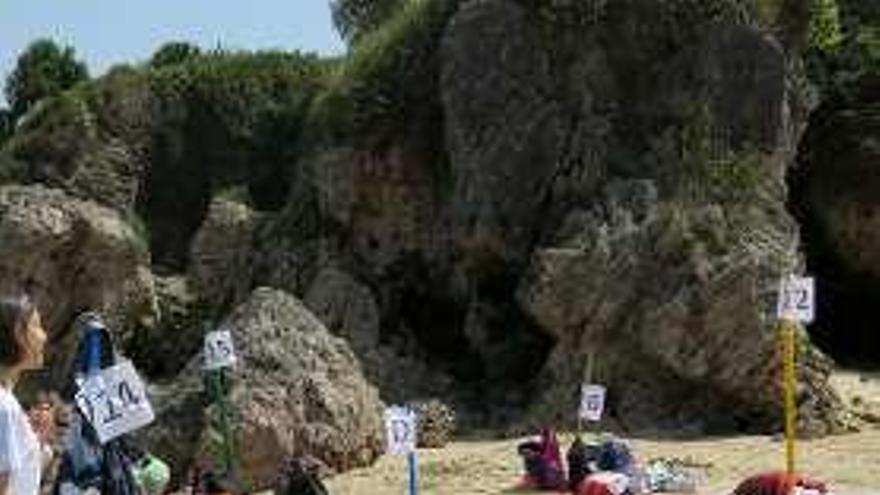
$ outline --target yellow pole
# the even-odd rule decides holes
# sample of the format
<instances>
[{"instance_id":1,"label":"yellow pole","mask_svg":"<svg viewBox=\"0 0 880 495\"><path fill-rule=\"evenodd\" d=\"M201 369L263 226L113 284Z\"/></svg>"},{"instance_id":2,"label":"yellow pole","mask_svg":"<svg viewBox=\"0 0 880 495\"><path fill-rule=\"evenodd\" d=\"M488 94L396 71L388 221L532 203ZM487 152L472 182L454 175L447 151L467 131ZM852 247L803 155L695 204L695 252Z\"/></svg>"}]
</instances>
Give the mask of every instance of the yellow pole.
<instances>
[{"instance_id":1,"label":"yellow pole","mask_svg":"<svg viewBox=\"0 0 880 495\"><path fill-rule=\"evenodd\" d=\"M793 321L783 320L782 326L784 373L784 396L785 418L785 441L786 469L789 476L795 472L795 451L797 414L796 397L796 390L797 382L795 361L796 357L796 325Z\"/></svg>"}]
</instances>

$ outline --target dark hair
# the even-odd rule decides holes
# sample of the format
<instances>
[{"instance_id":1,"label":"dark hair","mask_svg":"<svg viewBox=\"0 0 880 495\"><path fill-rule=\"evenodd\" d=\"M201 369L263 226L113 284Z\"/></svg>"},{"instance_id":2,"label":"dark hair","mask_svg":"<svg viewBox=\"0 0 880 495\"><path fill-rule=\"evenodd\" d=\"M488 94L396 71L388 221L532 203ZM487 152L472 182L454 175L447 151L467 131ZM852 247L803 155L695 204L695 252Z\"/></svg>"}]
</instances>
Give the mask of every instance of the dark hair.
<instances>
[{"instance_id":1,"label":"dark hair","mask_svg":"<svg viewBox=\"0 0 880 495\"><path fill-rule=\"evenodd\" d=\"M222 493L241 494L245 493L240 483L235 476L228 474L219 474L209 471L203 474L202 482L205 493L209 495Z\"/></svg>"},{"instance_id":2,"label":"dark hair","mask_svg":"<svg viewBox=\"0 0 880 495\"><path fill-rule=\"evenodd\" d=\"M0 299L0 366L8 367L18 365L24 357L20 334L29 319L37 309L26 296L14 299Z\"/></svg>"}]
</instances>

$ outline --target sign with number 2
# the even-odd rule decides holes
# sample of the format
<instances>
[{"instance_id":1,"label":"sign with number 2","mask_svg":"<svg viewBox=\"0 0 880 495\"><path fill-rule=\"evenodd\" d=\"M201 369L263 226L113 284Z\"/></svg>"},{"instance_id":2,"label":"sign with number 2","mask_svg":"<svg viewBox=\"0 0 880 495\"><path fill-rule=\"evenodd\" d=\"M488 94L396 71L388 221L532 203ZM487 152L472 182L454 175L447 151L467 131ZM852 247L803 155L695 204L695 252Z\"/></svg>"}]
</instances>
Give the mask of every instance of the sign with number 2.
<instances>
[{"instance_id":1,"label":"sign with number 2","mask_svg":"<svg viewBox=\"0 0 880 495\"><path fill-rule=\"evenodd\" d=\"M809 323L813 321L815 316L814 297L815 299L815 286L814 279L810 277L790 277L782 280L780 285L777 308L777 314L778 318L791 321L799 321L805 323Z\"/></svg>"}]
</instances>

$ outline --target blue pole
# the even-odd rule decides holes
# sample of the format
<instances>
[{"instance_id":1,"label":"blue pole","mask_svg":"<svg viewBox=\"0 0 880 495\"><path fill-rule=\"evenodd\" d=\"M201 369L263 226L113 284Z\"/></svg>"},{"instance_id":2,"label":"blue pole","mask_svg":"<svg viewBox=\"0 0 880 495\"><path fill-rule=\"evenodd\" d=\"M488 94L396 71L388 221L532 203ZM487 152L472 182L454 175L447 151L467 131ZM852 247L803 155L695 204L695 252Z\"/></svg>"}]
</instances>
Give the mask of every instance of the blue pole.
<instances>
[{"instance_id":1,"label":"blue pole","mask_svg":"<svg viewBox=\"0 0 880 495\"><path fill-rule=\"evenodd\" d=\"M416 453L414 450L408 454L409 470L409 495L418 495L418 471Z\"/></svg>"},{"instance_id":2,"label":"blue pole","mask_svg":"<svg viewBox=\"0 0 880 495\"><path fill-rule=\"evenodd\" d=\"M85 368L83 372L88 375L98 372L101 368L102 356L102 350L101 333L104 327L98 320L94 319L87 322L85 329L85 360L84 364Z\"/></svg>"}]
</instances>

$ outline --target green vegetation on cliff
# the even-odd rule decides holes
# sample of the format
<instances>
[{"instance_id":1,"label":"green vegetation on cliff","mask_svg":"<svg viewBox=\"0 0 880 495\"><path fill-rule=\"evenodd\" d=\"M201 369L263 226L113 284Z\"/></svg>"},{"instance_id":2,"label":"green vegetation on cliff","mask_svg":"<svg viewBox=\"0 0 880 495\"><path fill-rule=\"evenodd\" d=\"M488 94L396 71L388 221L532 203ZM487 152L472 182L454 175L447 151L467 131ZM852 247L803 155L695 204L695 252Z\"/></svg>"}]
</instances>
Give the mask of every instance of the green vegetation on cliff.
<instances>
[{"instance_id":1,"label":"green vegetation on cliff","mask_svg":"<svg viewBox=\"0 0 880 495\"><path fill-rule=\"evenodd\" d=\"M331 0L330 5L334 24L341 37L350 42L356 42L360 38L379 27L398 10L406 6L409 0Z\"/></svg>"},{"instance_id":2,"label":"green vegetation on cliff","mask_svg":"<svg viewBox=\"0 0 880 495\"><path fill-rule=\"evenodd\" d=\"M84 63L76 59L74 48L67 46L62 48L50 39L39 39L28 46L19 57L15 68L6 80L5 95L10 107L11 118L13 122L28 111L40 100L56 95L82 81L88 79L88 71Z\"/></svg>"},{"instance_id":3,"label":"green vegetation on cliff","mask_svg":"<svg viewBox=\"0 0 880 495\"><path fill-rule=\"evenodd\" d=\"M880 3L860 0L838 0L839 5L833 9L839 20L839 29L833 43L813 43L807 55L807 60L811 78L816 82L827 97L847 97L859 84L859 80L867 76L877 76L880 72ZM820 26L825 24L820 19L829 17L832 13L819 11L819 19L814 19ZM831 0L817 1L821 4L832 4Z\"/></svg>"},{"instance_id":4,"label":"green vegetation on cliff","mask_svg":"<svg viewBox=\"0 0 880 495\"><path fill-rule=\"evenodd\" d=\"M348 57L336 66L328 90L316 99L310 122L314 128L316 142L336 142L351 139L371 145L380 145L398 135L417 135L419 130L408 128L412 125L428 124L432 137L443 138L435 133L442 130L442 115L439 98L439 45L445 26L459 4L459 0L413 0L408 2L378 25L365 32L353 42Z\"/></svg>"}]
</instances>

